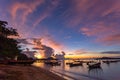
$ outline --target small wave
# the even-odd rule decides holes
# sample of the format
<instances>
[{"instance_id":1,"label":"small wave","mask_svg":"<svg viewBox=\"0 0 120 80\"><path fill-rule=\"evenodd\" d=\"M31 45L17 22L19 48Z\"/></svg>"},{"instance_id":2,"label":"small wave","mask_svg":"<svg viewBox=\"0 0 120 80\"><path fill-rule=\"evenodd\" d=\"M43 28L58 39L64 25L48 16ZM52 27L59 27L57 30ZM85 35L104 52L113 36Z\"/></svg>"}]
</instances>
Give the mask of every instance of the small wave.
<instances>
[{"instance_id":1,"label":"small wave","mask_svg":"<svg viewBox=\"0 0 120 80\"><path fill-rule=\"evenodd\" d=\"M81 73L77 73L65 70L57 69L53 70L52 68L51 71L61 74L67 77L71 78L75 80L79 80L78 79L68 75L63 73L64 72L65 72L76 75L89 78L95 80L104 80L106 79L102 79L97 77L91 76ZM62 71L62 72L61 73L61 71Z\"/></svg>"}]
</instances>

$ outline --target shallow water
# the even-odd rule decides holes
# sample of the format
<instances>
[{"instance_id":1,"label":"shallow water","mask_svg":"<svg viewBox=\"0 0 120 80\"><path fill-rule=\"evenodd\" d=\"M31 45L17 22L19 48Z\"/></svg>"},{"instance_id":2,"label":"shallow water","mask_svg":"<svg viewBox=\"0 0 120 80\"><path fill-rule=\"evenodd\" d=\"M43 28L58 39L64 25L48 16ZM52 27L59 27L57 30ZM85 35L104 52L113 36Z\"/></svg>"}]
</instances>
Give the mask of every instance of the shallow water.
<instances>
[{"instance_id":1,"label":"shallow water","mask_svg":"<svg viewBox=\"0 0 120 80\"><path fill-rule=\"evenodd\" d=\"M70 80L70 79L73 80L120 80L120 62L112 63L108 64L104 63L101 63L101 68L93 69L90 70L86 64L87 63L83 63L83 66L68 67L70 66L65 64L67 63L65 62L69 62L66 60L64 61L62 61L60 66L53 66L47 65L43 63L34 63L34 66L41 67L49 70L55 73L60 75L60 76Z\"/></svg>"}]
</instances>

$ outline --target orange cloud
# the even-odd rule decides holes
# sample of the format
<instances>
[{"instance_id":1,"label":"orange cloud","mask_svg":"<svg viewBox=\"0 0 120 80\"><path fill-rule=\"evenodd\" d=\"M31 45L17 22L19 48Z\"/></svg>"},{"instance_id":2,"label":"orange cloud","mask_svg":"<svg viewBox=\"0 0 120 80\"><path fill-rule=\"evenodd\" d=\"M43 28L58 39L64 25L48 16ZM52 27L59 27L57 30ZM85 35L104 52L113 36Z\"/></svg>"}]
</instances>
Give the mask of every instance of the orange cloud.
<instances>
[{"instance_id":1,"label":"orange cloud","mask_svg":"<svg viewBox=\"0 0 120 80\"><path fill-rule=\"evenodd\" d=\"M82 54L87 53L87 50L83 49L77 49L79 50L75 50L74 53L77 54Z\"/></svg>"},{"instance_id":2,"label":"orange cloud","mask_svg":"<svg viewBox=\"0 0 120 80\"><path fill-rule=\"evenodd\" d=\"M81 55L85 54L90 53L88 50L84 49L79 49L75 50L68 50L66 53L69 55L74 55L72 54L77 55Z\"/></svg>"}]
</instances>

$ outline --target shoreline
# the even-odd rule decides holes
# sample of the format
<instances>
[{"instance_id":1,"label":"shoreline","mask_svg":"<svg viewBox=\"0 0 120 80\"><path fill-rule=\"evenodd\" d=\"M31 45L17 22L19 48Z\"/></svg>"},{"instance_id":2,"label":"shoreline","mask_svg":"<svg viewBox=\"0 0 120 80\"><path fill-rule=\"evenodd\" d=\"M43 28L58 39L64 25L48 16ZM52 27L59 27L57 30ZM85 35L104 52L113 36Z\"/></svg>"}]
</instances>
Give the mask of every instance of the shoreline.
<instances>
[{"instance_id":1,"label":"shoreline","mask_svg":"<svg viewBox=\"0 0 120 80\"><path fill-rule=\"evenodd\" d=\"M47 70L33 66L29 66L17 65L4 65L0 64L0 80L67 80L63 78Z\"/></svg>"}]
</instances>

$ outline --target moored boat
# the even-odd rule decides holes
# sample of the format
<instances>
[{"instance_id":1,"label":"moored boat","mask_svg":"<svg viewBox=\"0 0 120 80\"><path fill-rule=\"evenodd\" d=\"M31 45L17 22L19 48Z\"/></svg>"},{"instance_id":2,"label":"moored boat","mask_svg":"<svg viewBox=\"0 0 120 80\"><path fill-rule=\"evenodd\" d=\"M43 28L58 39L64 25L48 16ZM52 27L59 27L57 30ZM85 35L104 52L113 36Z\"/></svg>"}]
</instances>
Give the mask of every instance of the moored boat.
<instances>
[{"instance_id":1,"label":"moored boat","mask_svg":"<svg viewBox=\"0 0 120 80\"><path fill-rule=\"evenodd\" d=\"M78 66L82 66L82 63L80 62L72 62L74 63L70 63L69 66L71 67Z\"/></svg>"},{"instance_id":2,"label":"moored boat","mask_svg":"<svg viewBox=\"0 0 120 80\"><path fill-rule=\"evenodd\" d=\"M66 65L68 65L72 63L73 62L66 62Z\"/></svg>"},{"instance_id":3,"label":"moored boat","mask_svg":"<svg viewBox=\"0 0 120 80\"><path fill-rule=\"evenodd\" d=\"M43 63L51 65L54 66L58 66L62 64L58 61L54 60L48 60Z\"/></svg>"},{"instance_id":4,"label":"moored boat","mask_svg":"<svg viewBox=\"0 0 120 80\"><path fill-rule=\"evenodd\" d=\"M90 64L89 62L88 66L89 70L91 68L100 68L101 67L101 63L92 63Z\"/></svg>"}]
</instances>

